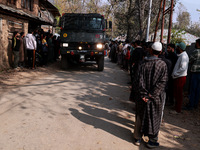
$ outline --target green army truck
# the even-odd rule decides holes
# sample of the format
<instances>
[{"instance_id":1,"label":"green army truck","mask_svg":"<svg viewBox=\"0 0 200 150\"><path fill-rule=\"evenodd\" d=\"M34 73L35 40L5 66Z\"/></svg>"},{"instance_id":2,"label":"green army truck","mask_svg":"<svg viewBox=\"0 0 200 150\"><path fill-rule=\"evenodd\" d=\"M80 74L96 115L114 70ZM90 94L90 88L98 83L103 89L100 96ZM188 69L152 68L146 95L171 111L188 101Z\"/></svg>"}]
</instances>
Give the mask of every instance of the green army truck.
<instances>
[{"instance_id":1,"label":"green army truck","mask_svg":"<svg viewBox=\"0 0 200 150\"><path fill-rule=\"evenodd\" d=\"M97 63L99 72L104 70L104 60L105 50L104 46L105 40L105 32L107 24L107 21L105 20L103 15L97 14L86 14L64 13L60 19L60 25L61 31L60 35L61 41L61 47L60 51L61 55L61 66L64 70L65 69L69 68L70 64L74 62L79 63L83 63L87 61L94 61Z\"/></svg>"}]
</instances>

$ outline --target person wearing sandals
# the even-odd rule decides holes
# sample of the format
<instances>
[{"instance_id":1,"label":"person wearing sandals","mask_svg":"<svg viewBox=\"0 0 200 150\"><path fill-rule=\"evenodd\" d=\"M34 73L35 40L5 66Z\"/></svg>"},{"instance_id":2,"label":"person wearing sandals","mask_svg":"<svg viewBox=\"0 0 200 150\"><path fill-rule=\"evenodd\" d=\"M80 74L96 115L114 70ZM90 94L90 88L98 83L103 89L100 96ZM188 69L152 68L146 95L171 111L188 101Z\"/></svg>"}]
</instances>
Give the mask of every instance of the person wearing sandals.
<instances>
[{"instance_id":1,"label":"person wearing sandals","mask_svg":"<svg viewBox=\"0 0 200 150\"><path fill-rule=\"evenodd\" d=\"M142 138L143 135L149 137L149 141L145 144L149 148L154 148L159 146L158 139L158 134L160 129L162 112L164 103L164 94L166 83L168 79L168 77L167 66L165 62L159 58L158 57L162 50L162 44L159 42L155 42L152 46L150 52L150 56L146 57L145 58L139 65L138 70L134 78L132 91L133 89L134 91L134 97L136 105L136 117L134 133L133 135L134 139L134 144L139 146L141 142Z\"/></svg>"}]
</instances>

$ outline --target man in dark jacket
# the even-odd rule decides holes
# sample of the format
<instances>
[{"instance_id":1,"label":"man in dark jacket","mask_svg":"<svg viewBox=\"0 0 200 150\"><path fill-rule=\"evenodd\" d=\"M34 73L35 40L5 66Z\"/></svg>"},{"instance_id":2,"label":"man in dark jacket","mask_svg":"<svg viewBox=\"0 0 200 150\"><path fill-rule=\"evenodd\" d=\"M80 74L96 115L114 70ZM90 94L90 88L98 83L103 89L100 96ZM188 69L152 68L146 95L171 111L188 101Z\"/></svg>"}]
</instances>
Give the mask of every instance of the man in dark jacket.
<instances>
[{"instance_id":1,"label":"man in dark jacket","mask_svg":"<svg viewBox=\"0 0 200 150\"><path fill-rule=\"evenodd\" d=\"M166 101L166 105L169 106L173 106L174 104L174 103L173 89L174 89L173 83L173 79L171 75L175 65L178 58L175 52L175 44L168 44L167 47L166 59L170 60L171 62L171 68L169 73L170 75L168 82L168 87Z\"/></svg>"},{"instance_id":2,"label":"man in dark jacket","mask_svg":"<svg viewBox=\"0 0 200 150\"><path fill-rule=\"evenodd\" d=\"M157 147L159 146L158 139L158 133L160 129L161 120L164 98L164 92L167 80L167 75L168 77L166 63L159 58L158 57L162 49L162 44L159 42L155 42L152 46L152 48L150 52L151 54L150 56L145 58L143 62L139 65L137 74L135 76L134 80L134 84L135 86L131 89L135 91L135 96L134 96L136 104L136 120L134 134L135 143L136 145L140 145L142 135L148 136L149 140L147 144L147 147L152 148Z\"/></svg>"},{"instance_id":3,"label":"man in dark jacket","mask_svg":"<svg viewBox=\"0 0 200 150\"><path fill-rule=\"evenodd\" d=\"M20 38L19 40L20 36L19 32L15 32L13 33L12 46L12 52L14 56L14 61L13 68L16 69L18 68L19 58L19 54L20 42Z\"/></svg>"},{"instance_id":4,"label":"man in dark jacket","mask_svg":"<svg viewBox=\"0 0 200 150\"><path fill-rule=\"evenodd\" d=\"M132 61L133 65L132 63L133 68L132 72L133 70L133 77L134 79L134 74L137 73L139 63L141 62L146 55L145 51L141 46L141 41L137 40L136 42L135 40L135 50L133 52L131 57Z\"/></svg>"}]
</instances>

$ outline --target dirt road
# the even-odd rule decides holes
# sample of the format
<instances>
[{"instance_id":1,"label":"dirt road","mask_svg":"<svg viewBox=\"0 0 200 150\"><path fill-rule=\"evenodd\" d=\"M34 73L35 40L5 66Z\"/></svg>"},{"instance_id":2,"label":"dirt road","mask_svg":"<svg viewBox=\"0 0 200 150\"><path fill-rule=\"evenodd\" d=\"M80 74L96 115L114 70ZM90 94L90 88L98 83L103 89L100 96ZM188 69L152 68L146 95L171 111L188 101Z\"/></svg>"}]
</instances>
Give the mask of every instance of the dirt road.
<instances>
[{"instance_id":1,"label":"dirt road","mask_svg":"<svg viewBox=\"0 0 200 150\"><path fill-rule=\"evenodd\" d=\"M135 115L133 110L134 104L128 101L130 91L127 84L129 77L127 73L120 69L117 65L110 62L107 58L105 61L105 70L99 73L94 66L80 67L66 71L49 67L43 69L39 69L22 72L18 72L8 77L1 78L0 115L0 150L140 150L147 149L143 144L139 147L132 144L132 134L134 127ZM161 145L159 149L187 150L188 149L199 150L200 148L200 134L199 116L193 116L193 112L186 112L177 116L168 114L169 108L166 108L164 118L165 120L161 127L161 131L159 135L159 140Z\"/></svg>"}]
</instances>

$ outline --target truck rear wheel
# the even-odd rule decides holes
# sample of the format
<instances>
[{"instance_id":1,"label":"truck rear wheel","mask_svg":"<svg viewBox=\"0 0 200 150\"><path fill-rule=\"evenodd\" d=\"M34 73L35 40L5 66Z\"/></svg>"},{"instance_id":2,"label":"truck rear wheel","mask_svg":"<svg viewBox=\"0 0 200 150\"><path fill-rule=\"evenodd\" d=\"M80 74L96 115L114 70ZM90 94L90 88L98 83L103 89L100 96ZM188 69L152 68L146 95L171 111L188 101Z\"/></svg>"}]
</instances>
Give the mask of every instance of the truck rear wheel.
<instances>
[{"instance_id":1,"label":"truck rear wheel","mask_svg":"<svg viewBox=\"0 0 200 150\"><path fill-rule=\"evenodd\" d=\"M66 70L67 69L69 68L69 62L67 58L67 55L61 55L61 68Z\"/></svg>"},{"instance_id":2,"label":"truck rear wheel","mask_svg":"<svg viewBox=\"0 0 200 150\"><path fill-rule=\"evenodd\" d=\"M97 63L98 67L98 71L103 71L104 69L104 56L102 56L98 59Z\"/></svg>"}]
</instances>

